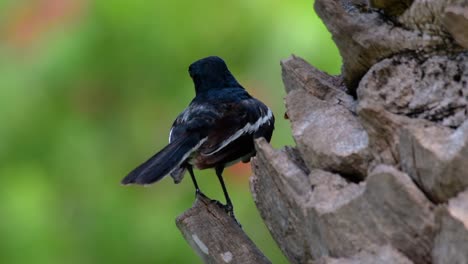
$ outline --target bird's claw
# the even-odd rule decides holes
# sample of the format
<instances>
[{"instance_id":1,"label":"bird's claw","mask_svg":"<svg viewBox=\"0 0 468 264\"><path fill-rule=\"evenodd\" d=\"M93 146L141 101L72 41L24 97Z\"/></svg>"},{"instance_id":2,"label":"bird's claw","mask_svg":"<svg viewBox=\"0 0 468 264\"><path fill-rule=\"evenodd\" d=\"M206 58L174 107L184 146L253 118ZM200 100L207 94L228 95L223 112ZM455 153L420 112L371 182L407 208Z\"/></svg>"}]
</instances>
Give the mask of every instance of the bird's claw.
<instances>
[{"instance_id":1,"label":"bird's claw","mask_svg":"<svg viewBox=\"0 0 468 264\"><path fill-rule=\"evenodd\" d=\"M224 206L224 208L229 215L234 215L233 208L234 207L230 204L228 204Z\"/></svg>"},{"instance_id":2,"label":"bird's claw","mask_svg":"<svg viewBox=\"0 0 468 264\"><path fill-rule=\"evenodd\" d=\"M197 198L199 196L206 198L208 197L202 192L201 191L200 189L196 189L195 194L195 198Z\"/></svg>"},{"instance_id":3,"label":"bird's claw","mask_svg":"<svg viewBox=\"0 0 468 264\"><path fill-rule=\"evenodd\" d=\"M225 207L222 203L217 200L213 199L212 198L211 203L212 203L218 206L219 207L224 209Z\"/></svg>"},{"instance_id":4,"label":"bird's claw","mask_svg":"<svg viewBox=\"0 0 468 264\"><path fill-rule=\"evenodd\" d=\"M230 217L232 217L235 222L242 228L242 226L238 220L236 219L233 208L232 204L222 205L222 204L218 202Z\"/></svg>"},{"instance_id":5,"label":"bird's claw","mask_svg":"<svg viewBox=\"0 0 468 264\"><path fill-rule=\"evenodd\" d=\"M228 211L228 215L230 215L235 222L236 222L238 226L242 229L242 225L240 223L236 218L233 211L229 212Z\"/></svg>"},{"instance_id":6,"label":"bird's claw","mask_svg":"<svg viewBox=\"0 0 468 264\"><path fill-rule=\"evenodd\" d=\"M210 199L211 203L213 203L219 207L225 210L226 213L231 217L232 217L235 222L242 228L242 226L238 220L236 218L234 214L233 206L230 204L225 205L220 202L219 201L214 199ZM197 197L199 196L207 198L207 196L199 190L196 190L195 196Z\"/></svg>"}]
</instances>

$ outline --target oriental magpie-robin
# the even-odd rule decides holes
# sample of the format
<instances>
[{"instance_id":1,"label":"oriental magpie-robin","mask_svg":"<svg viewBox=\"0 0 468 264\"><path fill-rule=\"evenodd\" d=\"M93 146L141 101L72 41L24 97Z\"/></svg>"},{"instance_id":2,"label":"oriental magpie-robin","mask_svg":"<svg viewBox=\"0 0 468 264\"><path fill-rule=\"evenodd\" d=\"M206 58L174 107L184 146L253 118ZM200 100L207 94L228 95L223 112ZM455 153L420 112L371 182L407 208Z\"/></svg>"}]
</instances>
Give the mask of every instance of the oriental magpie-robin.
<instances>
[{"instance_id":1,"label":"oriental magpie-robin","mask_svg":"<svg viewBox=\"0 0 468 264\"><path fill-rule=\"evenodd\" d=\"M264 137L269 142L274 128L274 116L271 110L264 104L250 95L237 81L228 69L224 61L220 57L212 56L197 61L190 65L189 70L190 75L194 82L196 95L189 105L175 120L169 134L169 144L145 162L133 170L122 180L122 184L151 184L170 174L176 183L181 181L186 170L188 170L196 190L196 195L201 193L193 172L193 166L199 169L214 168L223 190L226 200L226 209L233 217L233 207L224 183L222 175L224 168L239 161L247 162L255 155L254 138Z\"/></svg>"}]
</instances>

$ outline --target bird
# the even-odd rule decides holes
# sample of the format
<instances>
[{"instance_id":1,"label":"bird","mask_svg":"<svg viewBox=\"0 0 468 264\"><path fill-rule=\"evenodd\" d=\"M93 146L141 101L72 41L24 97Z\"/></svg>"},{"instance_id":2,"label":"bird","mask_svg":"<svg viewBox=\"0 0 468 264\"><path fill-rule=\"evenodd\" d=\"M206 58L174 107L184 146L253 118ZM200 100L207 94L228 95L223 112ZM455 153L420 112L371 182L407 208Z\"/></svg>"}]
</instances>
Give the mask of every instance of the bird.
<instances>
[{"instance_id":1,"label":"bird","mask_svg":"<svg viewBox=\"0 0 468 264\"><path fill-rule=\"evenodd\" d=\"M190 174L195 190L195 195L203 195L196 180L193 169L196 168L201 170L213 168L221 185L226 202L225 209L230 215L234 216L233 205L223 179L224 168L241 161L247 163L255 154L254 139L263 137L269 142L273 134L275 118L273 112L263 103L250 95L231 73L223 59L216 56L211 56L197 60L190 65L188 71L193 81L195 90L195 96L186 109L179 114L173 123L169 133L169 144L133 170L120 182L124 185L132 184L147 185L157 182L169 174L177 184L183 179L186 170Z\"/></svg>"}]
</instances>

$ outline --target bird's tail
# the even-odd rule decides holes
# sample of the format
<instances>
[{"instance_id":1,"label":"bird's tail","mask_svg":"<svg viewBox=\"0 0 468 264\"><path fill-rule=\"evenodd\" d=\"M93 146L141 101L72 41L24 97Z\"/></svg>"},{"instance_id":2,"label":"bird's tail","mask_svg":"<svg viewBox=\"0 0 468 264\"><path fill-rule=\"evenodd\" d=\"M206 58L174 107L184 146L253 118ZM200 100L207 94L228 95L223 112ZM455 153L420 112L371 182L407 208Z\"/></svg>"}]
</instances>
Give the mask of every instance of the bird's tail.
<instances>
[{"instance_id":1,"label":"bird's tail","mask_svg":"<svg viewBox=\"0 0 468 264\"><path fill-rule=\"evenodd\" d=\"M203 142L197 136L189 136L181 138L175 140L142 164L129 173L121 182L123 185L132 184L139 184L144 185L153 183L161 179L176 168L196 150Z\"/></svg>"}]
</instances>

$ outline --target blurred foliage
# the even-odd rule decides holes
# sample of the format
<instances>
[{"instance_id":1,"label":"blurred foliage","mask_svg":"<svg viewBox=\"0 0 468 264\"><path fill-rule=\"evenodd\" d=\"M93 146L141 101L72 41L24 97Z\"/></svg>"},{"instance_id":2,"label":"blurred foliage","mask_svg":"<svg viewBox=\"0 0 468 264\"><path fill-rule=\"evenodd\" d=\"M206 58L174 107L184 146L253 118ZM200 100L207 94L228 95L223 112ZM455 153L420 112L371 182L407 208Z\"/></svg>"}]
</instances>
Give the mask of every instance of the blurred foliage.
<instances>
[{"instance_id":1,"label":"blurred foliage","mask_svg":"<svg viewBox=\"0 0 468 264\"><path fill-rule=\"evenodd\" d=\"M168 178L148 188L119 186L120 179L130 170L166 144L171 122L190 101L195 93L186 69L191 62L209 55L223 56L236 77L250 92L273 108L277 118L276 130L272 142L275 147L293 143L288 122L284 119L283 90L279 61L293 53L303 57L325 71L339 73L340 58L329 34L314 12L312 1L249 0L231 1L206 0L192 1L101 0L97 1L71 0L1 0L0 5L0 158L0 263L201 263L175 227L174 218L192 205L194 194L192 183L187 179L177 186ZM227 170L225 178L233 200L238 218L244 229L274 263L286 263L257 213L248 188L249 165L236 165ZM212 171L197 172L202 189L211 197L223 200L221 189Z\"/></svg>"}]
</instances>

